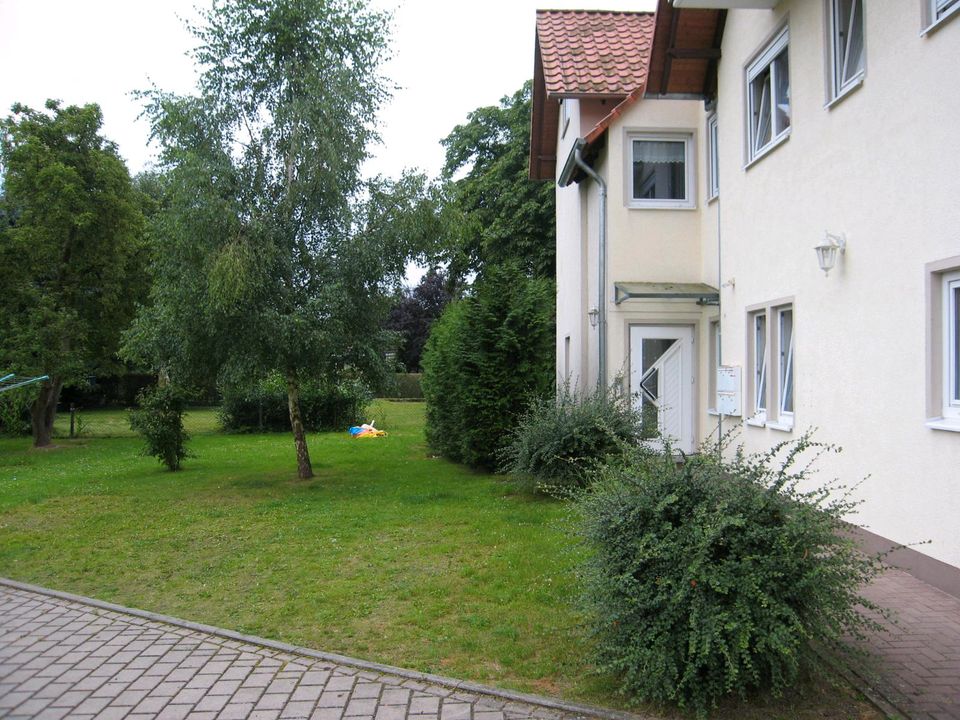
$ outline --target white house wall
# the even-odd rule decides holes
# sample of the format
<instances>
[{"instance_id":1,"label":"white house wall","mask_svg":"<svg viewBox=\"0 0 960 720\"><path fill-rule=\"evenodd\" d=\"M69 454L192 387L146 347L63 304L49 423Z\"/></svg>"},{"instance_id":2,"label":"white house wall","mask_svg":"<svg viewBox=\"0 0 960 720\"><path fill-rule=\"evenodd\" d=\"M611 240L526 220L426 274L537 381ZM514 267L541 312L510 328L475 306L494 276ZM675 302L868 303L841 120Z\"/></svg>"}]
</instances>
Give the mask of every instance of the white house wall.
<instances>
[{"instance_id":1,"label":"white house wall","mask_svg":"<svg viewBox=\"0 0 960 720\"><path fill-rule=\"evenodd\" d=\"M845 452L822 460L821 479L837 476L852 484L869 475L860 492L865 501L858 520L874 533L898 542L934 541L917 549L954 566L960 566L960 433L931 429L924 424L929 414L927 264L960 255L960 77L960 17L951 20L929 35L921 36L920 2L866 1L864 84L828 110L826 103L825 1L801 0L779 4L775 10L729 11L724 34L718 92L720 199L701 214L699 233L704 248L717 243L716 212L721 212L722 256L723 360L729 364L747 367L747 308L789 298L794 304L795 429L790 432L748 425L741 434L748 448L760 449L816 426L819 439L842 445ZM792 122L789 140L745 169L745 64L784 23L788 23ZM827 231L846 234L848 248L828 277L818 268L813 248ZM663 279L681 270L671 252L690 243L681 237L682 216L669 240L663 237ZM649 225L617 219L618 228L650 237ZM687 269L689 274L712 272L708 251ZM626 262L630 252L622 247L614 251L611 268ZM611 152L621 134L611 131Z\"/></svg>"}]
</instances>

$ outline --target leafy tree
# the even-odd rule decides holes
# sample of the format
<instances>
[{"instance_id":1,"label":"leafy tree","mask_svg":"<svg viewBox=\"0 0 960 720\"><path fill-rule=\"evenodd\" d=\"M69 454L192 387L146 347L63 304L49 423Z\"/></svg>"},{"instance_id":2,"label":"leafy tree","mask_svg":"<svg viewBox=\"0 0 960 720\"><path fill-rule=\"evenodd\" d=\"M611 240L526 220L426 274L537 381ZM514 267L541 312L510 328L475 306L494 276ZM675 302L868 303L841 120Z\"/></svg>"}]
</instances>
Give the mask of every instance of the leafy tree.
<instances>
[{"instance_id":1,"label":"leafy tree","mask_svg":"<svg viewBox=\"0 0 960 720\"><path fill-rule=\"evenodd\" d=\"M419 372L421 368L421 357L432 325L439 318L451 297L445 275L436 269L431 269L423 277L418 285L411 290L404 290L391 310L385 327L400 334L401 340L398 357L409 372Z\"/></svg>"},{"instance_id":2,"label":"leafy tree","mask_svg":"<svg viewBox=\"0 0 960 720\"><path fill-rule=\"evenodd\" d=\"M402 274L405 254L394 244L375 243L363 217L355 228L351 202L361 188L359 168L375 135L374 115L388 94L378 69L386 53L387 17L356 0L232 0L214 5L192 31L201 44L193 54L202 71L196 97L178 97L155 89L143 94L168 183L165 208L158 215L155 272L158 279L152 301L129 336L129 353L188 377L209 366L235 376L280 371L285 381L300 478L313 476L301 417L299 395L304 377L329 377L346 365L368 366L381 356L379 329L384 305L384 277Z\"/></svg>"},{"instance_id":3,"label":"leafy tree","mask_svg":"<svg viewBox=\"0 0 960 720\"><path fill-rule=\"evenodd\" d=\"M553 278L555 270L555 201L552 183L532 181L528 175L532 83L528 81L519 91L502 99L499 106L481 107L468 114L468 123L457 126L442 142L446 149L446 160L443 173L449 184L448 192L462 215L456 226L458 236L451 269L455 275L482 271L486 264L517 263L528 275Z\"/></svg>"},{"instance_id":4,"label":"leafy tree","mask_svg":"<svg viewBox=\"0 0 960 720\"><path fill-rule=\"evenodd\" d=\"M95 374L109 374L117 370L115 355L120 332L133 315L135 300L145 292L143 226L140 199L114 144L101 136L102 114L97 104L62 108L57 101L47 100L45 113L17 104L8 118L0 122L4 222L0 234L0 367L26 375L49 375L50 379L41 385L30 408L34 446L49 446L58 401L63 387Z\"/></svg>"}]
</instances>

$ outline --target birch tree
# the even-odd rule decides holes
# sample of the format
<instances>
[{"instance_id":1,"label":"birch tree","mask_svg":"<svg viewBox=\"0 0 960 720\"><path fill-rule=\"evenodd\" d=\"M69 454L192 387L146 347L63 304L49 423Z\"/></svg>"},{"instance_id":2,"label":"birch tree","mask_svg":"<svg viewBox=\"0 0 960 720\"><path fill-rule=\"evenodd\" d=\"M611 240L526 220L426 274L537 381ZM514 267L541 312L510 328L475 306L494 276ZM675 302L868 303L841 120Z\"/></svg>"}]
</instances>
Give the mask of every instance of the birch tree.
<instances>
[{"instance_id":1,"label":"birch tree","mask_svg":"<svg viewBox=\"0 0 960 720\"><path fill-rule=\"evenodd\" d=\"M167 186L166 208L157 216L154 296L129 337L132 348L148 349L155 363L176 372L207 364L255 373L277 369L285 378L299 477L308 479L313 473L298 402L302 378L330 372L369 346L379 320L373 309L385 276L402 272L402 257L386 257L353 232L351 206L361 188L360 167L376 137L375 114L389 94L379 69L386 56L388 17L355 0L229 0L216 3L191 30L200 44L193 54L200 73L197 94L181 97L155 89L142 94L154 134L161 147L160 163Z\"/></svg>"}]
</instances>

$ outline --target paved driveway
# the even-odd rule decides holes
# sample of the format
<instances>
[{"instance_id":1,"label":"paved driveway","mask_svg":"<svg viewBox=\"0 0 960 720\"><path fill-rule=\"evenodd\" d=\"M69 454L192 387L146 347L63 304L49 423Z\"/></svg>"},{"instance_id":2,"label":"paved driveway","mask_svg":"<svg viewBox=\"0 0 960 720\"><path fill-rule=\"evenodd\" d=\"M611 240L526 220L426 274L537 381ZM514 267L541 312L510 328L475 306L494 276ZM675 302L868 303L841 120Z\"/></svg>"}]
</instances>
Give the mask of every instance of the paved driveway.
<instances>
[{"instance_id":1,"label":"paved driveway","mask_svg":"<svg viewBox=\"0 0 960 720\"><path fill-rule=\"evenodd\" d=\"M86 720L96 718L141 718L207 720L219 718L346 720L563 720L576 717L639 717L584 708L309 651L83 599L0 580L0 717Z\"/></svg>"}]
</instances>

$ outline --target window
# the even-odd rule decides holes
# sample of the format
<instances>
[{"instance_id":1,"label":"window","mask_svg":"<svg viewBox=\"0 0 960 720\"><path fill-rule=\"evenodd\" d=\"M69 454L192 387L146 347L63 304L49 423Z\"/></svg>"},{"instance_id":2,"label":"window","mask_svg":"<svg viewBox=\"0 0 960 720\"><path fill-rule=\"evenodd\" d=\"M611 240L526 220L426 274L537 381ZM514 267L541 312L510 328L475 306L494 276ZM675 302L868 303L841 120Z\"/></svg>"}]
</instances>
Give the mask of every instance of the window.
<instances>
[{"instance_id":1,"label":"window","mask_svg":"<svg viewBox=\"0 0 960 720\"><path fill-rule=\"evenodd\" d=\"M748 387L750 394L749 401L752 415L747 422L752 425L764 425L779 430L792 430L794 423L794 358L795 342L793 305L778 303L752 310L748 315L748 372L751 379Z\"/></svg>"},{"instance_id":2,"label":"window","mask_svg":"<svg viewBox=\"0 0 960 720\"><path fill-rule=\"evenodd\" d=\"M943 386L943 405L942 414L944 418L960 420L960 272L954 272L945 275L943 279L943 363L944 367Z\"/></svg>"},{"instance_id":3,"label":"window","mask_svg":"<svg viewBox=\"0 0 960 720\"><path fill-rule=\"evenodd\" d=\"M831 62L831 99L836 99L860 83L864 73L864 21L862 0L828 0L830 4Z\"/></svg>"},{"instance_id":4,"label":"window","mask_svg":"<svg viewBox=\"0 0 960 720\"><path fill-rule=\"evenodd\" d=\"M707 119L706 127L707 163L707 197L711 200L719 196L718 159L718 131L717 114L712 114Z\"/></svg>"},{"instance_id":5,"label":"window","mask_svg":"<svg viewBox=\"0 0 960 720\"><path fill-rule=\"evenodd\" d=\"M751 384L752 420L757 423L762 423L766 421L767 399L767 343L766 310L750 314L750 324L751 336L749 357L751 362L750 366Z\"/></svg>"},{"instance_id":6,"label":"window","mask_svg":"<svg viewBox=\"0 0 960 720\"><path fill-rule=\"evenodd\" d=\"M925 12L926 16L924 22L928 29L950 16L956 11L960 10L960 0L926 0L927 6Z\"/></svg>"},{"instance_id":7,"label":"window","mask_svg":"<svg viewBox=\"0 0 960 720\"><path fill-rule=\"evenodd\" d=\"M791 123L788 47L789 33L786 27L757 57L747 68L746 79L747 85L748 161L755 160L788 136Z\"/></svg>"},{"instance_id":8,"label":"window","mask_svg":"<svg viewBox=\"0 0 960 720\"><path fill-rule=\"evenodd\" d=\"M694 208L692 183L691 152L692 136L669 134L630 135L630 206L638 208Z\"/></svg>"},{"instance_id":9,"label":"window","mask_svg":"<svg viewBox=\"0 0 960 720\"><path fill-rule=\"evenodd\" d=\"M793 353L794 349L793 326L793 313L791 305L776 309L778 329L777 343L779 370L777 388L778 404L778 422L782 425L793 425Z\"/></svg>"}]
</instances>

